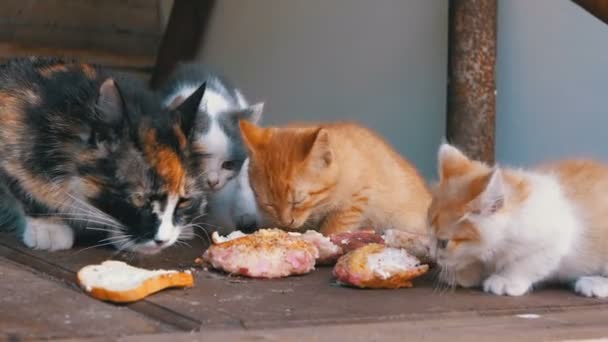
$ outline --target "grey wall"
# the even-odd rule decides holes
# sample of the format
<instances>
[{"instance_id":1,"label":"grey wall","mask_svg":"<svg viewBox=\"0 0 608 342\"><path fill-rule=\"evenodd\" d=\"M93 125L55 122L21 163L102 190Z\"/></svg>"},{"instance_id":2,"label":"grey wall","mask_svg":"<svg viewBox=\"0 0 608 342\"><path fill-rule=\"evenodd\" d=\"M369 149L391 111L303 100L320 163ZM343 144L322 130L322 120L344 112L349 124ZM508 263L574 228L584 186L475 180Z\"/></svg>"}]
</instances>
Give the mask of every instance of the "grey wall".
<instances>
[{"instance_id":1,"label":"grey wall","mask_svg":"<svg viewBox=\"0 0 608 342\"><path fill-rule=\"evenodd\" d=\"M218 2L200 59L219 68L243 88L251 101L265 100L267 104L264 122L268 124L282 124L290 121L331 120L351 119L359 121L379 131L402 153L411 159L427 177L434 177L436 148L444 134L445 118L447 43L447 1L409 0L223 0Z\"/></svg>"},{"instance_id":2,"label":"grey wall","mask_svg":"<svg viewBox=\"0 0 608 342\"><path fill-rule=\"evenodd\" d=\"M497 158L501 162L527 166L541 161L572 156L589 156L608 160L608 52L608 26L598 20L568 0L499 0L498 47L498 71Z\"/></svg>"}]
</instances>

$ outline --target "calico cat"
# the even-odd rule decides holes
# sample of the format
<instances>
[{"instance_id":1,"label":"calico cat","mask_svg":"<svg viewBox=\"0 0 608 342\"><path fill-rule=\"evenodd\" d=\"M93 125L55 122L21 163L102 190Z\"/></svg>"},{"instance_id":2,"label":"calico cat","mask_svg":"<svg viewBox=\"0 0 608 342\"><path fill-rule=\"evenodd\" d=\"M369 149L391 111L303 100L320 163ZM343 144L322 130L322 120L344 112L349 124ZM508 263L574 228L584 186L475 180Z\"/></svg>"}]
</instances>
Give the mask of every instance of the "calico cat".
<instances>
[{"instance_id":1,"label":"calico cat","mask_svg":"<svg viewBox=\"0 0 608 342\"><path fill-rule=\"evenodd\" d=\"M204 85L171 112L164 110L159 98L145 88L144 84L120 75L114 75L94 66L52 58L31 58L14 60L0 67L0 194L0 228L17 234L28 247L53 251L71 248L77 236L88 231L101 231L108 237L101 241L119 249L145 253L155 253L175 243L191 221L203 212L206 202L206 195L199 174L205 150L191 138L196 111L205 90Z\"/></svg>"},{"instance_id":2,"label":"calico cat","mask_svg":"<svg viewBox=\"0 0 608 342\"><path fill-rule=\"evenodd\" d=\"M245 121L240 121L241 132L250 156L250 181L260 208L281 228L292 230L315 229L326 235L371 226L379 230L392 228L406 230L426 236L426 212L431 199L423 180L414 167L390 147L384 140L368 129L353 123L339 123L292 127L279 127L262 128Z\"/></svg>"},{"instance_id":3,"label":"calico cat","mask_svg":"<svg viewBox=\"0 0 608 342\"><path fill-rule=\"evenodd\" d=\"M484 291L499 295L520 296L542 283L570 283L578 294L590 297L608 297L608 166L594 161L568 160L545 165L532 171L495 167L469 159L455 147L444 143L439 150L439 180L428 215L430 224L431 249L442 269L442 278L446 283L467 287L482 286Z\"/></svg>"},{"instance_id":4,"label":"calico cat","mask_svg":"<svg viewBox=\"0 0 608 342\"><path fill-rule=\"evenodd\" d=\"M222 76L203 65L195 63L188 63L179 66L161 90L165 105L170 107L178 105L185 98L195 91L197 86L203 82L207 83L207 89L199 107L195 132L196 139L207 148L202 174L205 180L205 189L211 192L208 199L208 214L201 220L207 223L206 228L226 233L236 229L249 231L260 224L260 216L249 185L247 170L241 170L247 155L239 132L238 121L244 119L256 123L261 119L263 104L249 105L243 94Z\"/></svg>"}]
</instances>

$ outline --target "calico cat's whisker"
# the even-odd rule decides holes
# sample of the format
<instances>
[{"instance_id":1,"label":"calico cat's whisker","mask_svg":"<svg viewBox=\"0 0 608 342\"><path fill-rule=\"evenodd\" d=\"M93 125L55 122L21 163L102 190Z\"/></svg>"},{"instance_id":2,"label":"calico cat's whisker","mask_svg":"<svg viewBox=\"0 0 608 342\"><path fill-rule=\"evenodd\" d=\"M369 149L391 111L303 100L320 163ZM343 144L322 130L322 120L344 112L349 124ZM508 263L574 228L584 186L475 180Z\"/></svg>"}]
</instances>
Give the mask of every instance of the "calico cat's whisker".
<instances>
[{"instance_id":1,"label":"calico cat's whisker","mask_svg":"<svg viewBox=\"0 0 608 342\"><path fill-rule=\"evenodd\" d=\"M122 242L122 240L116 240L114 241L109 241L97 244L83 248L72 254L74 254L74 255L82 252L87 250L99 247L110 245ZM128 240L131 238L123 238L123 240Z\"/></svg>"},{"instance_id":2,"label":"calico cat's whisker","mask_svg":"<svg viewBox=\"0 0 608 342\"><path fill-rule=\"evenodd\" d=\"M128 239L132 239L132 236L130 235L117 235L119 236L114 236L110 237L100 240L100 242L109 241L118 241Z\"/></svg>"},{"instance_id":3,"label":"calico cat's whisker","mask_svg":"<svg viewBox=\"0 0 608 342\"><path fill-rule=\"evenodd\" d=\"M116 230L112 229L107 229L99 227L94 227L88 226L84 229L88 230L97 231L112 233L116 232Z\"/></svg>"},{"instance_id":4,"label":"calico cat's whisker","mask_svg":"<svg viewBox=\"0 0 608 342\"><path fill-rule=\"evenodd\" d=\"M207 216L207 213L203 213L203 214L197 216L190 220L192 222L196 221L196 220L205 216Z\"/></svg>"},{"instance_id":5,"label":"calico cat's whisker","mask_svg":"<svg viewBox=\"0 0 608 342\"><path fill-rule=\"evenodd\" d=\"M184 241L182 241L178 239L178 240L175 241L176 246L177 245L181 245L186 246L190 248L192 248L192 246L188 243Z\"/></svg>"},{"instance_id":6,"label":"calico cat's whisker","mask_svg":"<svg viewBox=\"0 0 608 342\"><path fill-rule=\"evenodd\" d=\"M68 192L63 191L65 192L64 193L82 206L80 209L82 209L87 210L89 214L94 213L98 218L102 218L109 221L118 226L124 227L125 226L119 223L121 222L116 221L114 218L100 210L71 194Z\"/></svg>"},{"instance_id":7,"label":"calico cat's whisker","mask_svg":"<svg viewBox=\"0 0 608 342\"><path fill-rule=\"evenodd\" d=\"M113 222L104 220L103 218L99 217L82 214L56 213L51 214L31 214L31 216L36 217L55 217L70 220L74 220L87 221L95 223L111 225L115 225Z\"/></svg>"},{"instance_id":8,"label":"calico cat's whisker","mask_svg":"<svg viewBox=\"0 0 608 342\"><path fill-rule=\"evenodd\" d=\"M206 229L197 224L192 224L192 223L187 225L183 228L197 228L201 230L205 235L207 239L206 239L209 243L211 240L211 238L209 234ZM204 241L204 239L193 231L191 232L200 238Z\"/></svg>"}]
</instances>

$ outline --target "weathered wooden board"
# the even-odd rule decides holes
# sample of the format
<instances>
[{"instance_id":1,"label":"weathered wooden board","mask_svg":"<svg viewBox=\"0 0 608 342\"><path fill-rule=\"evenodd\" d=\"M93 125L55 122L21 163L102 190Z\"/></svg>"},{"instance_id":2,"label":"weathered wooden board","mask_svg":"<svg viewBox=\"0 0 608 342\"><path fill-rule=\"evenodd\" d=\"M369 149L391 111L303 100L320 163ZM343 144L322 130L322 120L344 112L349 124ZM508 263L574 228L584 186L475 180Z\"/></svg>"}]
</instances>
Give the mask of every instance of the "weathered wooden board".
<instances>
[{"instance_id":1,"label":"weathered wooden board","mask_svg":"<svg viewBox=\"0 0 608 342\"><path fill-rule=\"evenodd\" d=\"M192 325L200 324L203 330L216 329L233 330L339 324L442 319L456 316L463 317L513 315L523 313L557 312L578 309L595 308L604 309L608 307L606 301L578 297L563 289L545 289L520 298L512 298L487 295L477 290L438 291L433 288L431 276L421 279L413 289L393 290L360 290L341 287L335 284L329 268L322 268L309 275L278 280L255 280L231 277L201 269L195 272L196 283L193 289L165 291L128 307L148 315L150 307L161 308L165 314L151 313L158 319L175 326L180 326L178 319L191 323L180 325L185 331ZM87 264L100 262L113 255L112 250L96 249L50 253L23 249L13 240L5 236L0 238L0 244L10 251L5 257L27 264L44 261L47 265L38 265L38 269L45 269L52 275L57 269L66 270L68 275L59 277L68 280L75 270ZM153 268L162 267L191 267L195 257L201 254L205 244L193 242L192 248L185 247L175 248L157 256L146 257L114 256L127 260L135 265Z\"/></svg>"},{"instance_id":2,"label":"weathered wooden board","mask_svg":"<svg viewBox=\"0 0 608 342\"><path fill-rule=\"evenodd\" d=\"M104 304L89 297L76 295L73 290L46 277L38 276L23 266L8 261L0 256L0 340L9 340L70 337L77 336L87 337L92 336L101 336L105 337L138 334L147 334L176 331L173 328L123 307Z\"/></svg>"},{"instance_id":3,"label":"weathered wooden board","mask_svg":"<svg viewBox=\"0 0 608 342\"><path fill-rule=\"evenodd\" d=\"M162 35L162 27L159 0L106 0L102 1L92 0L3 0L0 15L0 41L13 43L26 47L39 47L73 49L84 49L117 53L124 55L155 56Z\"/></svg>"}]
</instances>

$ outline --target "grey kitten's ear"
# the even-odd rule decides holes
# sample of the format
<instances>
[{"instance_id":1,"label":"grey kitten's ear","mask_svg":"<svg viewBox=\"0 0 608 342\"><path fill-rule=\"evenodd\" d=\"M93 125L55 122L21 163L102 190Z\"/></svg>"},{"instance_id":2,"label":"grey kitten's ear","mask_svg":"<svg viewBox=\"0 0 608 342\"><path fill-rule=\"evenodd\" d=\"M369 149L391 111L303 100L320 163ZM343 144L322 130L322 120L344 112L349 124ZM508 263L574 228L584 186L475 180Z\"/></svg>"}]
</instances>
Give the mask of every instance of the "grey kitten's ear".
<instances>
[{"instance_id":1,"label":"grey kitten's ear","mask_svg":"<svg viewBox=\"0 0 608 342\"><path fill-rule=\"evenodd\" d=\"M176 114L180 123L181 128L185 135L188 137L194 128L199 107L206 90L206 81L193 93L189 96L180 104L175 108Z\"/></svg>"},{"instance_id":2,"label":"grey kitten's ear","mask_svg":"<svg viewBox=\"0 0 608 342\"><path fill-rule=\"evenodd\" d=\"M124 106L124 102L118 86L112 78L107 78L101 85L99 89L99 96L97 100L96 106L99 112L101 121L107 124L113 125L121 121L125 113Z\"/></svg>"},{"instance_id":3,"label":"grey kitten's ear","mask_svg":"<svg viewBox=\"0 0 608 342\"><path fill-rule=\"evenodd\" d=\"M264 103L258 103L241 110L236 111L232 113L235 124L236 126L240 120L245 120L250 122L256 124L260 121L263 111Z\"/></svg>"},{"instance_id":4,"label":"grey kitten's ear","mask_svg":"<svg viewBox=\"0 0 608 342\"><path fill-rule=\"evenodd\" d=\"M260 120L261 119L264 107L264 102L260 102L258 103L253 105L248 108L250 115L249 119L252 123L256 123L257 124Z\"/></svg>"}]
</instances>

